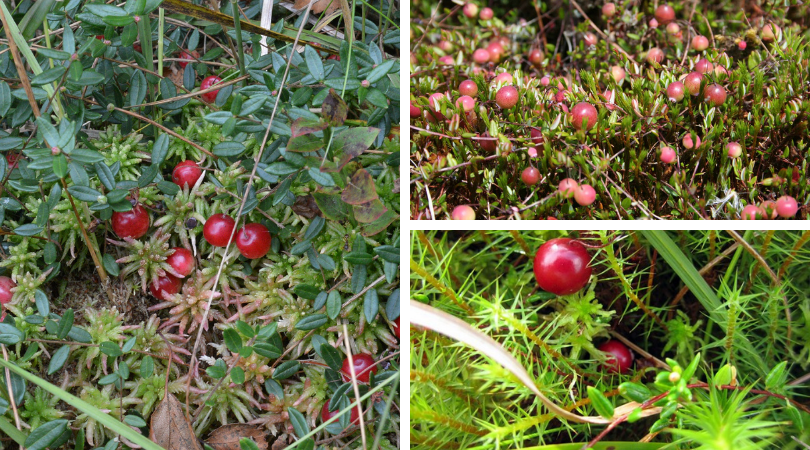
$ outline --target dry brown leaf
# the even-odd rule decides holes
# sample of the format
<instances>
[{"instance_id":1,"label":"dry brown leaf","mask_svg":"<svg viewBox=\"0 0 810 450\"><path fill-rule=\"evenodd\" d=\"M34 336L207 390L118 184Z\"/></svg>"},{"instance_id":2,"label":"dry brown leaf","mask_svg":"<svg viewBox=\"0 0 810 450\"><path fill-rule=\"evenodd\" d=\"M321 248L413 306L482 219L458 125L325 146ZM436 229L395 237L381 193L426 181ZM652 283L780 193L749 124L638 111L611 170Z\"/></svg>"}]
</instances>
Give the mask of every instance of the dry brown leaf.
<instances>
[{"instance_id":1,"label":"dry brown leaf","mask_svg":"<svg viewBox=\"0 0 810 450\"><path fill-rule=\"evenodd\" d=\"M271 448L271 450L282 450L286 448L288 443L287 441L286 434L285 436L279 437L273 444Z\"/></svg>"},{"instance_id":2,"label":"dry brown leaf","mask_svg":"<svg viewBox=\"0 0 810 450\"><path fill-rule=\"evenodd\" d=\"M183 71L174 65L173 65L163 67L163 76L170 79L177 87L183 87L183 81L184 75Z\"/></svg>"},{"instance_id":3,"label":"dry brown leaf","mask_svg":"<svg viewBox=\"0 0 810 450\"><path fill-rule=\"evenodd\" d=\"M167 450L203 450L185 413L184 412L180 403L173 394L168 393L164 399L162 400L153 413L150 420L150 432L149 439Z\"/></svg>"},{"instance_id":4,"label":"dry brown leaf","mask_svg":"<svg viewBox=\"0 0 810 450\"><path fill-rule=\"evenodd\" d=\"M260 450L268 450L268 444L264 434L258 426L236 423L238 424L229 424L219 427L211 433L206 441L207 444L216 450L241 450L239 442L241 438L251 438L258 446Z\"/></svg>"},{"instance_id":5,"label":"dry brown leaf","mask_svg":"<svg viewBox=\"0 0 810 450\"><path fill-rule=\"evenodd\" d=\"M315 14L319 14L325 10L327 15L340 8L340 4L339 0L317 0L312 6L311 13ZM293 7L298 10L303 10L308 4L310 0L296 0Z\"/></svg>"},{"instance_id":6,"label":"dry brown leaf","mask_svg":"<svg viewBox=\"0 0 810 450\"><path fill-rule=\"evenodd\" d=\"M319 208L312 195L306 195L297 197L292 207L293 211L297 214L305 217L309 219L312 219L322 214Z\"/></svg>"}]
</instances>

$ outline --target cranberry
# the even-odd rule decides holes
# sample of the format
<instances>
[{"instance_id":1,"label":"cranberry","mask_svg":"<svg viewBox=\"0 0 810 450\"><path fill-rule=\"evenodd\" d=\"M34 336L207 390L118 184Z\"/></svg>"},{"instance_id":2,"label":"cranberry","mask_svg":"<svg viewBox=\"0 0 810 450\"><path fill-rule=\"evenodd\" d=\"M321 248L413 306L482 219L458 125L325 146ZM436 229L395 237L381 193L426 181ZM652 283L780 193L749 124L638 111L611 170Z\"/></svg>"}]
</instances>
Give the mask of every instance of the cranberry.
<instances>
[{"instance_id":1,"label":"cranberry","mask_svg":"<svg viewBox=\"0 0 810 450\"><path fill-rule=\"evenodd\" d=\"M617 340L610 340L598 346L598 350L609 354L604 364L605 370L612 373L627 373L631 368L634 358L632 352L621 342Z\"/></svg>"},{"instance_id":2,"label":"cranberry","mask_svg":"<svg viewBox=\"0 0 810 450\"><path fill-rule=\"evenodd\" d=\"M467 17L471 19L473 19L477 17L479 12L479 8L477 4L471 3L466 3L463 8L463 14Z\"/></svg>"},{"instance_id":3,"label":"cranberry","mask_svg":"<svg viewBox=\"0 0 810 450\"><path fill-rule=\"evenodd\" d=\"M461 107L466 112L472 111L475 106L475 101L472 97L464 95L459 98L456 102L456 105Z\"/></svg>"},{"instance_id":4,"label":"cranberry","mask_svg":"<svg viewBox=\"0 0 810 450\"><path fill-rule=\"evenodd\" d=\"M741 145L739 143L735 142L729 142L727 145L727 153L730 158L736 158L740 156L741 156L743 150Z\"/></svg>"},{"instance_id":5,"label":"cranberry","mask_svg":"<svg viewBox=\"0 0 810 450\"><path fill-rule=\"evenodd\" d=\"M691 45L694 50L699 51L703 51L707 49L709 45L709 41L706 37L701 35L696 35L692 40Z\"/></svg>"},{"instance_id":6,"label":"cranberry","mask_svg":"<svg viewBox=\"0 0 810 450\"><path fill-rule=\"evenodd\" d=\"M725 101L727 96L725 88L723 86L716 84L707 85L704 90L704 100L710 103L716 107L722 105Z\"/></svg>"},{"instance_id":7,"label":"cranberry","mask_svg":"<svg viewBox=\"0 0 810 450\"><path fill-rule=\"evenodd\" d=\"M4 305L10 303L12 299L13 295L12 289L16 288L17 284L9 277L5 276L0 276L0 305Z\"/></svg>"},{"instance_id":8,"label":"cranberry","mask_svg":"<svg viewBox=\"0 0 810 450\"><path fill-rule=\"evenodd\" d=\"M475 220L475 213L473 209L469 206L465 205L460 205L455 207L451 214L451 220Z\"/></svg>"},{"instance_id":9,"label":"cranberry","mask_svg":"<svg viewBox=\"0 0 810 450\"><path fill-rule=\"evenodd\" d=\"M480 19L487 21L492 19L494 15L494 11L490 8L489 7L485 7L480 10L480 14L479 15Z\"/></svg>"},{"instance_id":10,"label":"cranberry","mask_svg":"<svg viewBox=\"0 0 810 450\"><path fill-rule=\"evenodd\" d=\"M798 210L798 206L797 202L793 197L789 196L782 196L776 200L776 211L779 216L785 218L790 218L796 215Z\"/></svg>"},{"instance_id":11,"label":"cranberry","mask_svg":"<svg viewBox=\"0 0 810 450\"><path fill-rule=\"evenodd\" d=\"M490 60L490 52L485 49L476 49L473 53L473 59L475 63L480 64L484 64Z\"/></svg>"},{"instance_id":12,"label":"cranberry","mask_svg":"<svg viewBox=\"0 0 810 450\"><path fill-rule=\"evenodd\" d=\"M6 155L5 155L9 170L14 170L18 165L19 160L21 159L22 155L18 153L6 153Z\"/></svg>"},{"instance_id":13,"label":"cranberry","mask_svg":"<svg viewBox=\"0 0 810 450\"><path fill-rule=\"evenodd\" d=\"M536 145L540 145L543 143L544 139L542 132L540 128L532 127L530 130L530 138L532 143Z\"/></svg>"},{"instance_id":14,"label":"cranberry","mask_svg":"<svg viewBox=\"0 0 810 450\"><path fill-rule=\"evenodd\" d=\"M740 214L741 219L746 220L756 220L765 216L765 212L756 205L748 205L743 208Z\"/></svg>"},{"instance_id":15,"label":"cranberry","mask_svg":"<svg viewBox=\"0 0 810 450\"><path fill-rule=\"evenodd\" d=\"M551 81L550 78L551 77L545 76L541 78L540 83L541 85L545 87L549 86Z\"/></svg>"},{"instance_id":16,"label":"cranberry","mask_svg":"<svg viewBox=\"0 0 810 450\"><path fill-rule=\"evenodd\" d=\"M686 76L683 83L686 88L692 96L696 96L700 91L700 87L703 79L703 75L698 72L692 72Z\"/></svg>"},{"instance_id":17,"label":"cranberry","mask_svg":"<svg viewBox=\"0 0 810 450\"><path fill-rule=\"evenodd\" d=\"M474 81L470 80L466 80L460 83L459 90L459 94L472 97L476 97L478 92L478 86Z\"/></svg>"},{"instance_id":18,"label":"cranberry","mask_svg":"<svg viewBox=\"0 0 810 450\"><path fill-rule=\"evenodd\" d=\"M648 63L656 63L660 64L664 59L664 53L659 47L654 47L649 50L647 54L646 59Z\"/></svg>"},{"instance_id":19,"label":"cranberry","mask_svg":"<svg viewBox=\"0 0 810 450\"><path fill-rule=\"evenodd\" d=\"M480 137L488 139L479 139L478 142L483 150L494 153L497 149L498 144L498 140L490 136L488 132L486 132Z\"/></svg>"},{"instance_id":20,"label":"cranberry","mask_svg":"<svg viewBox=\"0 0 810 450\"><path fill-rule=\"evenodd\" d=\"M659 5L655 12L655 17L659 23L666 25L671 22L675 19L675 14L674 10L671 6L667 4Z\"/></svg>"},{"instance_id":21,"label":"cranberry","mask_svg":"<svg viewBox=\"0 0 810 450\"><path fill-rule=\"evenodd\" d=\"M441 50L447 52L451 52L453 49L453 44L446 40L443 40L439 42L438 46Z\"/></svg>"},{"instance_id":22,"label":"cranberry","mask_svg":"<svg viewBox=\"0 0 810 450\"><path fill-rule=\"evenodd\" d=\"M166 301L179 292L182 284L180 279L170 274L166 274L166 276L158 278L157 283L150 283L149 289L151 294L156 298Z\"/></svg>"},{"instance_id":23,"label":"cranberry","mask_svg":"<svg viewBox=\"0 0 810 450\"><path fill-rule=\"evenodd\" d=\"M540 68L544 59L544 53L539 49L532 49L529 54L528 59L531 64L537 68Z\"/></svg>"},{"instance_id":24,"label":"cranberry","mask_svg":"<svg viewBox=\"0 0 810 450\"><path fill-rule=\"evenodd\" d=\"M212 75L203 79L201 86L201 90L205 90L210 88L221 81L221 78L217 76ZM211 103L215 101L219 90L212 90L214 91L207 92L202 95L203 100L207 102L207 103Z\"/></svg>"},{"instance_id":25,"label":"cranberry","mask_svg":"<svg viewBox=\"0 0 810 450\"><path fill-rule=\"evenodd\" d=\"M454 65L455 62L451 56L443 56L438 59L438 62L443 65ZM369 86L365 86L363 87L367 87Z\"/></svg>"},{"instance_id":26,"label":"cranberry","mask_svg":"<svg viewBox=\"0 0 810 450\"><path fill-rule=\"evenodd\" d=\"M521 175L521 178L524 183L530 186L537 184L540 178L540 173L538 169L534 167L528 167L524 169Z\"/></svg>"},{"instance_id":27,"label":"cranberry","mask_svg":"<svg viewBox=\"0 0 810 450\"><path fill-rule=\"evenodd\" d=\"M583 129L588 130L592 129L596 125L598 112L594 106L586 102L580 102L574 106L571 113L572 123L575 129L579 130Z\"/></svg>"},{"instance_id":28,"label":"cranberry","mask_svg":"<svg viewBox=\"0 0 810 450\"><path fill-rule=\"evenodd\" d=\"M371 374L377 372L377 367L372 356L360 353L352 356L352 362L353 362L356 379L360 382L368 382ZM350 380L352 375L351 371L349 358L347 356L343 361L341 372L346 381Z\"/></svg>"},{"instance_id":29,"label":"cranberry","mask_svg":"<svg viewBox=\"0 0 810 450\"><path fill-rule=\"evenodd\" d=\"M142 53L142 45L139 43L141 42L137 42L133 44L133 50L137 52Z\"/></svg>"},{"instance_id":30,"label":"cranberry","mask_svg":"<svg viewBox=\"0 0 810 450\"><path fill-rule=\"evenodd\" d=\"M326 422L336 416L340 412L339 408L331 412L329 410L331 399L327 400L322 409L321 414L322 421ZM356 407L352 408L350 415L350 421L353 425L359 422L359 411L360 407L359 403Z\"/></svg>"},{"instance_id":31,"label":"cranberry","mask_svg":"<svg viewBox=\"0 0 810 450\"><path fill-rule=\"evenodd\" d=\"M130 211L120 212L113 212L111 220L113 231L121 238L129 237L135 239L142 237L147 233L150 223L149 213L140 205L135 205Z\"/></svg>"},{"instance_id":32,"label":"cranberry","mask_svg":"<svg viewBox=\"0 0 810 450\"><path fill-rule=\"evenodd\" d=\"M700 137L696 135L694 142L692 136L691 132L685 135L682 140L683 146L687 149L697 148L700 147L701 143Z\"/></svg>"},{"instance_id":33,"label":"cranberry","mask_svg":"<svg viewBox=\"0 0 810 450\"><path fill-rule=\"evenodd\" d=\"M594 188L591 186L586 184L582 184L576 189L574 194L574 198L577 203L582 206L586 206L590 205L595 201L596 195Z\"/></svg>"},{"instance_id":34,"label":"cranberry","mask_svg":"<svg viewBox=\"0 0 810 450\"><path fill-rule=\"evenodd\" d=\"M611 70L611 75L615 81L617 83L618 83L624 79L626 71L622 67L618 66L612 66L610 70Z\"/></svg>"},{"instance_id":35,"label":"cranberry","mask_svg":"<svg viewBox=\"0 0 810 450\"><path fill-rule=\"evenodd\" d=\"M683 83L679 81L676 81L669 84L667 88L667 94L670 101L674 102L678 102L682 100L684 96L685 92Z\"/></svg>"},{"instance_id":36,"label":"cranberry","mask_svg":"<svg viewBox=\"0 0 810 450\"><path fill-rule=\"evenodd\" d=\"M536 279L541 289L559 295L568 295L580 291L588 282L591 276L592 270L590 263L591 256L581 243L571 238L555 238L544 243L537 251L534 260L533 268Z\"/></svg>"},{"instance_id":37,"label":"cranberry","mask_svg":"<svg viewBox=\"0 0 810 450\"><path fill-rule=\"evenodd\" d=\"M666 27L666 29L667 33L674 36L679 34L681 30L680 31L680 26L676 23L674 22L670 22Z\"/></svg>"},{"instance_id":38,"label":"cranberry","mask_svg":"<svg viewBox=\"0 0 810 450\"><path fill-rule=\"evenodd\" d=\"M392 327L398 339L400 338L400 318L398 317L393 321L392 322Z\"/></svg>"},{"instance_id":39,"label":"cranberry","mask_svg":"<svg viewBox=\"0 0 810 450\"><path fill-rule=\"evenodd\" d=\"M493 80L493 84L506 83L512 83L513 79L513 77L510 73L506 72L503 72L496 76Z\"/></svg>"},{"instance_id":40,"label":"cranberry","mask_svg":"<svg viewBox=\"0 0 810 450\"><path fill-rule=\"evenodd\" d=\"M611 2L608 2L603 5L602 9L602 13L605 17L610 18L614 16L616 12L616 7L615 3Z\"/></svg>"},{"instance_id":41,"label":"cranberry","mask_svg":"<svg viewBox=\"0 0 810 450\"><path fill-rule=\"evenodd\" d=\"M775 40L779 37L781 33L781 28L774 24L767 24L762 28L761 33L761 38L763 42L771 42Z\"/></svg>"},{"instance_id":42,"label":"cranberry","mask_svg":"<svg viewBox=\"0 0 810 450\"><path fill-rule=\"evenodd\" d=\"M428 101L429 105L433 110L438 112L441 107L441 100L447 98L446 94L438 93L434 93L429 96Z\"/></svg>"},{"instance_id":43,"label":"cranberry","mask_svg":"<svg viewBox=\"0 0 810 450\"><path fill-rule=\"evenodd\" d=\"M410 107L410 117L413 118L417 118L421 116L421 112L422 112L420 108L411 104Z\"/></svg>"},{"instance_id":44,"label":"cranberry","mask_svg":"<svg viewBox=\"0 0 810 450\"><path fill-rule=\"evenodd\" d=\"M179 163L173 170L172 177L173 182L182 188L187 185L190 187L195 185L198 180L202 175L202 170L196 162L191 160L186 160Z\"/></svg>"},{"instance_id":45,"label":"cranberry","mask_svg":"<svg viewBox=\"0 0 810 450\"><path fill-rule=\"evenodd\" d=\"M695 65L695 71L699 73L704 74L713 70L713 64L709 60L705 58L701 58Z\"/></svg>"},{"instance_id":46,"label":"cranberry","mask_svg":"<svg viewBox=\"0 0 810 450\"><path fill-rule=\"evenodd\" d=\"M665 163L669 164L676 160L676 152L670 146L666 146L661 149L660 160Z\"/></svg>"},{"instance_id":47,"label":"cranberry","mask_svg":"<svg viewBox=\"0 0 810 450\"><path fill-rule=\"evenodd\" d=\"M738 48L740 51L744 51L747 47L747 45L746 41L740 41L738 44Z\"/></svg>"},{"instance_id":48,"label":"cranberry","mask_svg":"<svg viewBox=\"0 0 810 450\"><path fill-rule=\"evenodd\" d=\"M194 61L199 58L199 53L196 51L188 52L187 50L183 50L180 55L180 61L178 61L178 65L182 68L186 69L185 68L189 63Z\"/></svg>"},{"instance_id":49,"label":"cranberry","mask_svg":"<svg viewBox=\"0 0 810 450\"><path fill-rule=\"evenodd\" d=\"M561 194L563 198L570 198L574 196L578 187L578 183L574 180L570 178L566 178L561 181L558 186L558 190Z\"/></svg>"},{"instance_id":50,"label":"cranberry","mask_svg":"<svg viewBox=\"0 0 810 450\"><path fill-rule=\"evenodd\" d=\"M648 22L649 27L653 29L656 29L659 25L658 21L654 18Z\"/></svg>"},{"instance_id":51,"label":"cranberry","mask_svg":"<svg viewBox=\"0 0 810 450\"><path fill-rule=\"evenodd\" d=\"M585 43L586 47L594 46L597 44L598 40L597 36L593 33L592 32L588 32L584 34L583 39Z\"/></svg>"},{"instance_id":52,"label":"cranberry","mask_svg":"<svg viewBox=\"0 0 810 450\"><path fill-rule=\"evenodd\" d=\"M760 208L763 212L764 217L770 219L776 219L778 213L776 207L776 202L770 200L766 200L760 204Z\"/></svg>"},{"instance_id":53,"label":"cranberry","mask_svg":"<svg viewBox=\"0 0 810 450\"><path fill-rule=\"evenodd\" d=\"M243 226L236 234L236 244L241 254L248 259L257 259L266 255L270 249L271 245L271 235L269 230L264 225L257 223L250 223Z\"/></svg>"},{"instance_id":54,"label":"cranberry","mask_svg":"<svg viewBox=\"0 0 810 450\"><path fill-rule=\"evenodd\" d=\"M224 214L216 214L209 217L204 225L203 234L207 242L216 247L223 247L227 246L231 234L235 226L235 220L229 216Z\"/></svg>"},{"instance_id":55,"label":"cranberry","mask_svg":"<svg viewBox=\"0 0 810 450\"><path fill-rule=\"evenodd\" d=\"M500 88L496 94L496 102L498 106L504 109L509 109L513 107L517 104L519 95L517 89L513 86L505 86Z\"/></svg>"},{"instance_id":56,"label":"cranberry","mask_svg":"<svg viewBox=\"0 0 810 450\"><path fill-rule=\"evenodd\" d=\"M188 276L193 272L195 265L194 257L191 251L185 248L179 247L175 247L173 253L167 257L166 262L178 273L184 277Z\"/></svg>"}]
</instances>

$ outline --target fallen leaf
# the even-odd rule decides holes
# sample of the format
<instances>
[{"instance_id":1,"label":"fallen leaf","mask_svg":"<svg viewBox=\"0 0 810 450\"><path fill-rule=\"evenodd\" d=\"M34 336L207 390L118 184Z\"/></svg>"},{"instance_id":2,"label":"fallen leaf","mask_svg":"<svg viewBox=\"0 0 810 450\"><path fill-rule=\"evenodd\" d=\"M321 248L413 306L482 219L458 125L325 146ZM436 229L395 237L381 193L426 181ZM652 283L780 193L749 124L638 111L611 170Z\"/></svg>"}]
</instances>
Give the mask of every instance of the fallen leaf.
<instances>
[{"instance_id":1,"label":"fallen leaf","mask_svg":"<svg viewBox=\"0 0 810 450\"><path fill-rule=\"evenodd\" d=\"M359 205L368 203L378 198L374 180L370 173L364 169L360 169L353 174L349 183L342 192L341 199L345 202L352 205Z\"/></svg>"},{"instance_id":2,"label":"fallen leaf","mask_svg":"<svg viewBox=\"0 0 810 450\"><path fill-rule=\"evenodd\" d=\"M284 450L287 446L288 442L287 441L286 435L283 436L278 438L273 444L271 448L271 450Z\"/></svg>"},{"instance_id":3,"label":"fallen leaf","mask_svg":"<svg viewBox=\"0 0 810 450\"><path fill-rule=\"evenodd\" d=\"M298 196L291 208L297 214L307 218L309 220L321 215L321 211L312 195Z\"/></svg>"},{"instance_id":4,"label":"fallen leaf","mask_svg":"<svg viewBox=\"0 0 810 450\"><path fill-rule=\"evenodd\" d=\"M205 443L216 450L241 450L239 442L241 438L250 438L257 444L260 450L268 450L268 445L264 433L256 425L242 424L237 423L225 425L218 428L211 433Z\"/></svg>"},{"instance_id":5,"label":"fallen leaf","mask_svg":"<svg viewBox=\"0 0 810 450\"><path fill-rule=\"evenodd\" d=\"M168 393L155 410L150 419L150 432L149 439L167 450L203 450L195 434L191 424L183 410L182 406L173 394Z\"/></svg>"}]
</instances>

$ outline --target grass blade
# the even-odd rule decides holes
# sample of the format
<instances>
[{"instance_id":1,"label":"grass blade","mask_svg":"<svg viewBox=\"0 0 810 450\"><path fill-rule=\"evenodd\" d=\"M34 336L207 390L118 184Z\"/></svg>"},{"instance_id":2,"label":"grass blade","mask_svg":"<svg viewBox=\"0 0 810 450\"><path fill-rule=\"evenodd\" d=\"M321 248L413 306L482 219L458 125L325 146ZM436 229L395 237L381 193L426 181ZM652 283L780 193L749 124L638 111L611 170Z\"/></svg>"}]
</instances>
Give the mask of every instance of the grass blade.
<instances>
[{"instance_id":1,"label":"grass blade","mask_svg":"<svg viewBox=\"0 0 810 450\"><path fill-rule=\"evenodd\" d=\"M18 444L21 446L23 445L26 438L26 435L15 427L10 423L3 417L0 417L0 432L4 433L11 438Z\"/></svg>"}]
</instances>

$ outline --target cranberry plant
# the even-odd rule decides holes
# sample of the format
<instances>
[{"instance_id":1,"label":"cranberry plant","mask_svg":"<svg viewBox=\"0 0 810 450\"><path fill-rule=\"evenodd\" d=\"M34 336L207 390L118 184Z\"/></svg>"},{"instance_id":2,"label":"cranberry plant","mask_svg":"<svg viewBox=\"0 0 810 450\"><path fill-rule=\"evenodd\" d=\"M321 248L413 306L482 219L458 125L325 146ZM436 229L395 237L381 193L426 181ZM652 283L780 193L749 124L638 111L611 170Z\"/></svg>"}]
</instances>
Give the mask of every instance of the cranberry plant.
<instances>
[{"instance_id":1,"label":"cranberry plant","mask_svg":"<svg viewBox=\"0 0 810 450\"><path fill-rule=\"evenodd\" d=\"M275 7L271 29L261 28L262 2L223 2L221 9L177 0L130 0L118 3L27 1L0 6L5 41L0 46L0 152L0 315L0 430L14 442L0 440L0 448L150 448L157 444L142 437L163 424L149 418L169 392L178 398L195 436L202 440L224 424L243 423L278 447L398 448L399 442L399 53L398 2L349 2L339 15L320 6Z\"/></svg>"},{"instance_id":2,"label":"cranberry plant","mask_svg":"<svg viewBox=\"0 0 810 450\"><path fill-rule=\"evenodd\" d=\"M411 52L411 217L418 219L449 219L456 206L470 206L478 219L621 219L650 218L669 219L804 218L809 197L807 180L808 66L808 10L802 1L771 2L767 7L741 8L738 2L549 1L503 2L490 9L474 2L414 2ZM583 192L574 197L560 183L570 178Z\"/></svg>"},{"instance_id":3,"label":"cranberry plant","mask_svg":"<svg viewBox=\"0 0 810 450\"><path fill-rule=\"evenodd\" d=\"M810 325L810 305L805 294L809 272L802 262L810 255L806 245L810 232L772 231L723 232L719 231L594 231L577 233L553 231L414 232L411 237L411 287L413 320L411 360L411 444L416 448L616 448L641 449L675 448L804 448L810 441L810 405L806 402L810 346L806 335ZM427 313L449 316L441 322L421 321Z\"/></svg>"}]
</instances>

